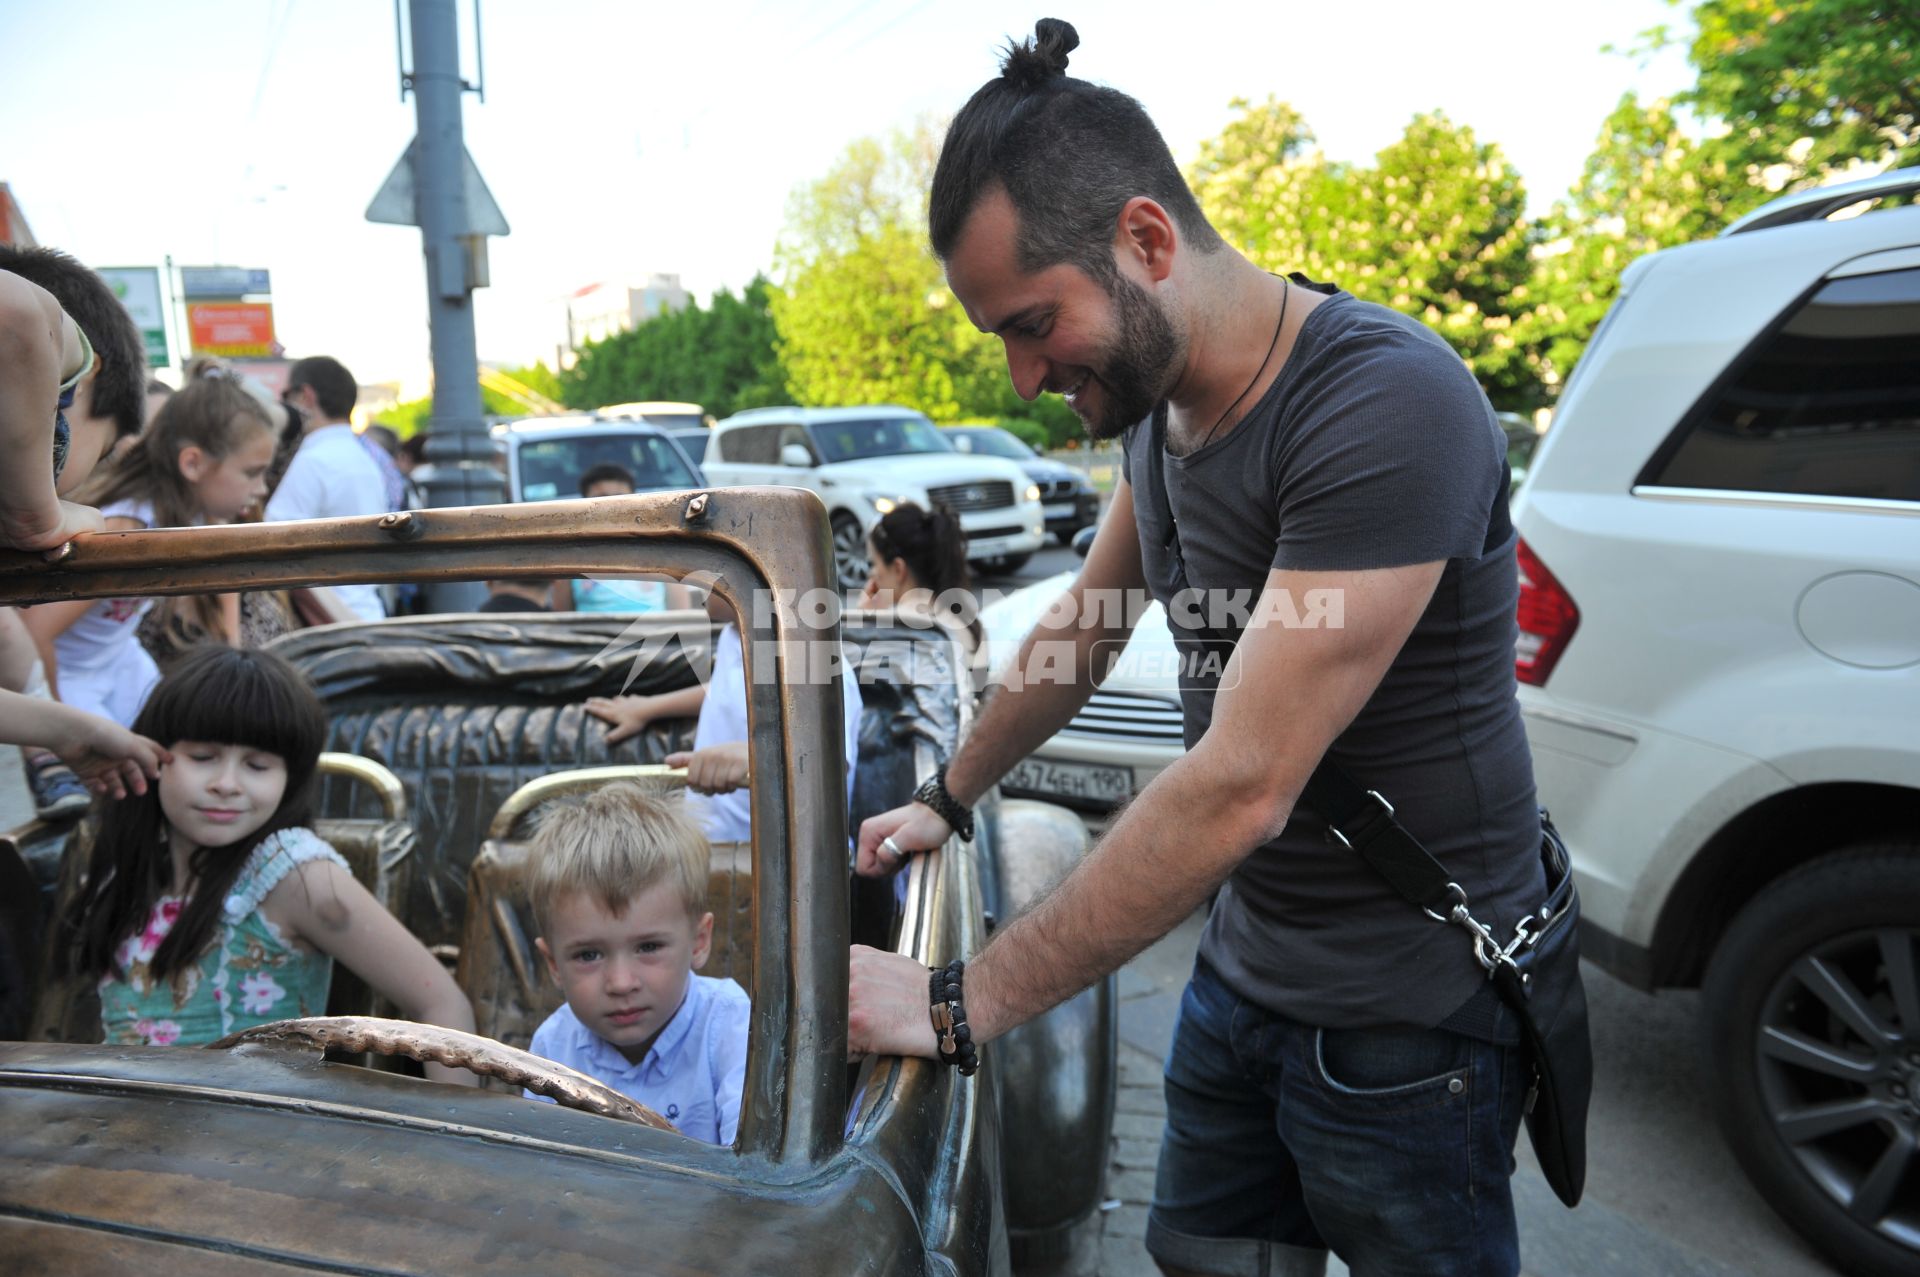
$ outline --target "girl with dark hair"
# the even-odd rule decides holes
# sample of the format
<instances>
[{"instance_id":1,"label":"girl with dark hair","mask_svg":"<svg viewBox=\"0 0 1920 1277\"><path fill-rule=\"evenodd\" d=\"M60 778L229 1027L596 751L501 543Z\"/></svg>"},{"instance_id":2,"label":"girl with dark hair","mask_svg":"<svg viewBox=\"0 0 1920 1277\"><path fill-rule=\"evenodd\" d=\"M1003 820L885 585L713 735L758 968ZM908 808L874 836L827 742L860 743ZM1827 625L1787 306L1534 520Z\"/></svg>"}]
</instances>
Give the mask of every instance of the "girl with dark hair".
<instances>
[{"instance_id":1,"label":"girl with dark hair","mask_svg":"<svg viewBox=\"0 0 1920 1277\"><path fill-rule=\"evenodd\" d=\"M134 724L137 731L169 745L172 755L149 792L103 806L84 892L63 922L65 953L72 970L98 980L105 1042L127 1045L203 1044L259 1023L323 1014L336 958L412 1019L471 1031L472 1008L437 960L353 878L342 856L306 826L327 718L309 683L285 660L268 652L205 644L190 650L158 685ZM471 1085L470 1073L428 1065L429 1077Z\"/></svg>"},{"instance_id":2,"label":"girl with dark hair","mask_svg":"<svg viewBox=\"0 0 1920 1277\"><path fill-rule=\"evenodd\" d=\"M912 502L901 503L877 522L867 538L870 573L857 605L863 608L887 608L926 615L944 615L961 624L977 648L982 634L972 602L965 536L957 516L940 504L930 511Z\"/></svg>"},{"instance_id":3,"label":"girl with dark hair","mask_svg":"<svg viewBox=\"0 0 1920 1277\"><path fill-rule=\"evenodd\" d=\"M264 408L231 378L202 378L169 398L135 447L110 468L93 475L77 496L100 508L109 530L176 527L229 522L265 494L265 473L274 453L273 425ZM137 630L153 599L129 598L53 603L34 608L23 617L39 648L49 681L59 701L130 725L160 673L137 639ZM225 618L220 595L168 599L161 610L200 634L225 636L238 627Z\"/></svg>"}]
</instances>

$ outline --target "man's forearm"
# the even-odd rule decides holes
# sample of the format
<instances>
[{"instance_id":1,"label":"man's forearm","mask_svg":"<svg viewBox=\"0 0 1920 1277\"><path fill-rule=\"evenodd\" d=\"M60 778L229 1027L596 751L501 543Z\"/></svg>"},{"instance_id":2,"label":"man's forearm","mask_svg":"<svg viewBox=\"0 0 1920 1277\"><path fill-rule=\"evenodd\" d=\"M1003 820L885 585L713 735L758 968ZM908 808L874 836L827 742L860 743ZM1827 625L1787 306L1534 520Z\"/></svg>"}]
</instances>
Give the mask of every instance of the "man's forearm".
<instances>
[{"instance_id":1,"label":"man's forearm","mask_svg":"<svg viewBox=\"0 0 1920 1277\"><path fill-rule=\"evenodd\" d=\"M1095 651L1118 652L1128 637L1126 630L1100 626L1053 629L1042 625L1027 637L1005 683L989 693L977 722L949 766L946 782L949 792L964 805L972 806L1000 777L1065 726L1084 705L1112 663L1110 659L1096 666ZM1063 647L1048 648L1040 645L1063 645L1071 648L1070 661L1041 660L1062 654Z\"/></svg>"},{"instance_id":2,"label":"man's forearm","mask_svg":"<svg viewBox=\"0 0 1920 1277\"><path fill-rule=\"evenodd\" d=\"M0 271L0 368L5 370L0 379L0 504L38 515L57 509L52 468L53 414L64 362L63 337L67 321L49 295L15 276Z\"/></svg>"},{"instance_id":3,"label":"man's forearm","mask_svg":"<svg viewBox=\"0 0 1920 1277\"><path fill-rule=\"evenodd\" d=\"M1291 803L1275 803L1271 789L1242 772L1223 769L1202 754L1188 754L1165 770L1123 813L1107 835L1052 893L1003 930L969 967L966 995L969 1019L977 1038L987 1040L1031 1019L1101 979L1176 926L1221 883L1241 860L1284 825Z\"/></svg>"}]
</instances>

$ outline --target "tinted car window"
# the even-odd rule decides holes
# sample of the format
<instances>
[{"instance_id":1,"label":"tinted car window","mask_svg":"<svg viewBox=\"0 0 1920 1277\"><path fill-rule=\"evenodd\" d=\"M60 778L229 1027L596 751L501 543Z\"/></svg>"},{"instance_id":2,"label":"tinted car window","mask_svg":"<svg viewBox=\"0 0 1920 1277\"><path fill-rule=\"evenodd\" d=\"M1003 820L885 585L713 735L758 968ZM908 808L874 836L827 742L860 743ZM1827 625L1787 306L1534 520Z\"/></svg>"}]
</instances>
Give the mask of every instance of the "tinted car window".
<instances>
[{"instance_id":1,"label":"tinted car window","mask_svg":"<svg viewBox=\"0 0 1920 1277\"><path fill-rule=\"evenodd\" d=\"M1666 457L1655 460L1651 482L1664 486L1786 494L1920 501L1920 311L1920 268L1839 279L1826 283L1775 332L1749 352L1731 380L1700 409Z\"/></svg>"},{"instance_id":2,"label":"tinted car window","mask_svg":"<svg viewBox=\"0 0 1920 1277\"><path fill-rule=\"evenodd\" d=\"M780 425L749 425L728 430L719 436L718 447L722 460L729 463L767 465L778 464L778 435L782 428Z\"/></svg>"},{"instance_id":3,"label":"tinted car window","mask_svg":"<svg viewBox=\"0 0 1920 1277\"><path fill-rule=\"evenodd\" d=\"M1036 455L1032 449L1012 433L999 429L953 430L948 432L956 450L977 455L995 456L1021 461L1033 459Z\"/></svg>"},{"instance_id":4,"label":"tinted car window","mask_svg":"<svg viewBox=\"0 0 1920 1277\"><path fill-rule=\"evenodd\" d=\"M921 417L888 417L815 424L811 428L817 451L827 462L842 462L878 456L914 453L951 452L951 448L938 429Z\"/></svg>"},{"instance_id":5,"label":"tinted car window","mask_svg":"<svg viewBox=\"0 0 1920 1277\"><path fill-rule=\"evenodd\" d=\"M609 463L622 466L634 476L637 490L692 488L700 485L680 452L662 436L625 434L606 429L578 435L523 441L519 448L520 500L536 501L579 496L579 477L595 465Z\"/></svg>"}]
</instances>

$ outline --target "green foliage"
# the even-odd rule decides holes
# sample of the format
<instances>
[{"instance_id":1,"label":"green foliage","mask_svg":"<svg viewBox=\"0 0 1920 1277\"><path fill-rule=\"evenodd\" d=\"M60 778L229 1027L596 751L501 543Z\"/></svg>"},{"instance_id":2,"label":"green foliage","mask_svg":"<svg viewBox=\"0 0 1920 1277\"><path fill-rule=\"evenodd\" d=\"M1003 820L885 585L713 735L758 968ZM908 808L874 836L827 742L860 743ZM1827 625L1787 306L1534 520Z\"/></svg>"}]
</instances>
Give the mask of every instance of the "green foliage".
<instances>
[{"instance_id":1,"label":"green foliage","mask_svg":"<svg viewBox=\"0 0 1920 1277\"><path fill-rule=\"evenodd\" d=\"M1003 417L993 423L1013 434L1036 451L1044 452L1053 447L1047 428L1040 423L1024 417Z\"/></svg>"},{"instance_id":2,"label":"green foliage","mask_svg":"<svg viewBox=\"0 0 1920 1277\"><path fill-rule=\"evenodd\" d=\"M893 223L866 234L846 250L826 250L793 274L786 290L773 298L772 313L779 336L779 350L797 403L822 406L889 402L919 410L938 420L953 420L961 414L953 364L964 363L976 342L966 338L973 331L946 293L941 274L917 228Z\"/></svg>"},{"instance_id":3,"label":"green foliage","mask_svg":"<svg viewBox=\"0 0 1920 1277\"><path fill-rule=\"evenodd\" d=\"M1839 178L1857 164L1892 165L1920 163L1920 10L1911 4L1857 0L1703 0L1692 8L1697 33L1688 51L1698 82L1677 100L1696 117L1688 130L1667 102L1644 104L1629 93L1608 118L1581 179L1541 228L1533 309L1517 319L1519 335L1546 388L1562 383L1616 295L1620 271L1646 252L1704 239L1788 187ZM1643 33L1644 49L1678 42L1664 25Z\"/></svg>"},{"instance_id":4,"label":"green foliage","mask_svg":"<svg viewBox=\"0 0 1920 1277\"><path fill-rule=\"evenodd\" d=\"M1511 329L1510 313L1525 297L1529 273L1524 184L1499 150L1437 112L1414 117L1400 139L1380 152L1373 166L1334 164L1307 149L1313 138L1297 111L1271 97L1257 107L1236 99L1241 115L1203 148L1188 177L1209 217L1229 242L1270 271L1298 270L1424 321L1453 346L1501 407L1527 406L1537 397L1536 383Z\"/></svg>"},{"instance_id":5,"label":"green foliage","mask_svg":"<svg viewBox=\"0 0 1920 1277\"><path fill-rule=\"evenodd\" d=\"M1858 161L1893 166L1920 164L1920 8L1908 0L1703 0L1692 11L1699 32L1688 52L1699 79L1685 100L1704 116L1722 118L1730 128L1729 146L1738 159L1758 169L1786 164L1788 181L1824 176Z\"/></svg>"},{"instance_id":6,"label":"green foliage","mask_svg":"<svg viewBox=\"0 0 1920 1277\"><path fill-rule=\"evenodd\" d=\"M716 416L787 401L786 380L775 350L775 332L769 310L771 287L764 277L756 276L740 297L724 289L715 293L708 309L695 305L653 318L631 330L588 345L575 367L560 375L558 398L570 407L583 408L645 400L696 402Z\"/></svg>"},{"instance_id":7,"label":"green foliage","mask_svg":"<svg viewBox=\"0 0 1920 1277\"><path fill-rule=\"evenodd\" d=\"M1577 184L1555 208L1542 227L1532 290L1533 306L1517 318L1517 331L1544 386L1550 390L1563 383L1617 293L1620 273L1636 258L1653 251L1711 237L1736 217L1770 197L1737 160L1724 139L1696 139L1686 135L1666 100L1645 104L1629 92L1607 119Z\"/></svg>"},{"instance_id":8,"label":"green foliage","mask_svg":"<svg viewBox=\"0 0 1920 1277\"><path fill-rule=\"evenodd\" d=\"M915 408L940 421L1006 415L1012 395L997 342L974 329L948 289L925 239L925 203L938 150L938 132L928 120L885 140L863 139L852 144L826 176L799 189L792 198L778 251L785 287L771 300L779 350L796 403L823 406L885 402Z\"/></svg>"},{"instance_id":9,"label":"green foliage","mask_svg":"<svg viewBox=\"0 0 1920 1277\"><path fill-rule=\"evenodd\" d=\"M380 422L392 428L402 440L416 433L429 429L433 402L431 396L399 404L380 415ZM527 415L524 407L490 388L481 386L482 412L489 417L518 417Z\"/></svg>"},{"instance_id":10,"label":"green foliage","mask_svg":"<svg viewBox=\"0 0 1920 1277\"><path fill-rule=\"evenodd\" d=\"M545 398L557 402L563 402L563 386L560 376L540 361L528 366L501 370L504 376Z\"/></svg>"}]
</instances>

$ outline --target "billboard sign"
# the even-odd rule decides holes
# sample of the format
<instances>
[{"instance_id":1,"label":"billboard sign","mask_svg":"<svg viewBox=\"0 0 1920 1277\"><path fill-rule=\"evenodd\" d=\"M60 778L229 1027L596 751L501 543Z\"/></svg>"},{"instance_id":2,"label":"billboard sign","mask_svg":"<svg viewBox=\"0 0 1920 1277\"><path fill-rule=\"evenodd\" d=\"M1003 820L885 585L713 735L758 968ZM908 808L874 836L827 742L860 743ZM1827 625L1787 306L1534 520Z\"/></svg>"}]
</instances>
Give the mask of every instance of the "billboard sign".
<instances>
[{"instance_id":1,"label":"billboard sign","mask_svg":"<svg viewBox=\"0 0 1920 1277\"><path fill-rule=\"evenodd\" d=\"M166 367L171 361L167 338L159 270L153 267L101 267L97 272L110 287L134 320L142 334L148 365L152 367Z\"/></svg>"},{"instance_id":2,"label":"billboard sign","mask_svg":"<svg viewBox=\"0 0 1920 1277\"><path fill-rule=\"evenodd\" d=\"M181 295L187 299L236 299L247 296L271 294L270 272L266 269L215 266L211 267L180 267Z\"/></svg>"},{"instance_id":3,"label":"billboard sign","mask_svg":"<svg viewBox=\"0 0 1920 1277\"><path fill-rule=\"evenodd\" d=\"M274 338L272 307L269 303L224 302L215 303L193 302L186 306L191 347L195 354L240 358L277 356L280 352Z\"/></svg>"}]
</instances>

